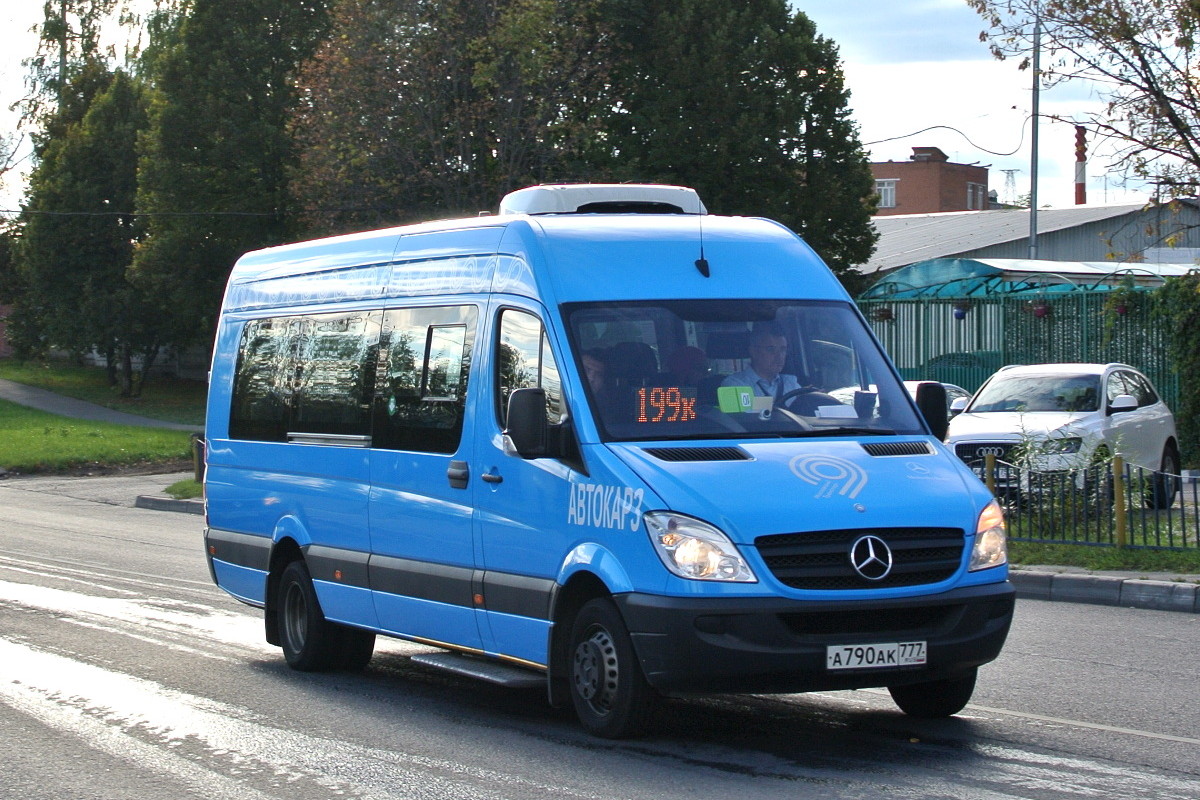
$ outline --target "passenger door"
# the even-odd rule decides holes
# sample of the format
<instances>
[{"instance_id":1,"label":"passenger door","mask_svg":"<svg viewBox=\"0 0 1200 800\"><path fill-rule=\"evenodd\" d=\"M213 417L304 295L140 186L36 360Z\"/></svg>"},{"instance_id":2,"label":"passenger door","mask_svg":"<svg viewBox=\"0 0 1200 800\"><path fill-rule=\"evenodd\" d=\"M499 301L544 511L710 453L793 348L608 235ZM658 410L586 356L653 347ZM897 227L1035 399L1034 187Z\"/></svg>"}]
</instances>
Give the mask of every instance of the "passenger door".
<instances>
[{"instance_id":1,"label":"passenger door","mask_svg":"<svg viewBox=\"0 0 1200 800\"><path fill-rule=\"evenodd\" d=\"M476 305L399 308L385 311L382 325L374 407L370 502L371 547L370 582L381 627L384 631L477 650L482 644L474 606L472 580L477 559L473 534L471 489L478 479L470 470L474 415L468 412L476 391L470 380L478 316Z\"/></svg>"},{"instance_id":2,"label":"passenger door","mask_svg":"<svg viewBox=\"0 0 1200 800\"><path fill-rule=\"evenodd\" d=\"M1109 439L1115 443L1115 449L1130 463L1157 470L1160 453L1152 453L1154 446L1149 440L1155 436L1153 425L1148 425L1153 415L1152 409L1142 405L1140 388L1129 372L1118 370L1109 374L1106 387L1106 409L1118 395L1127 394L1139 399L1139 405L1136 409L1112 413L1108 415Z\"/></svg>"},{"instance_id":3,"label":"passenger door","mask_svg":"<svg viewBox=\"0 0 1200 800\"><path fill-rule=\"evenodd\" d=\"M553 426L565 421L563 386L555 354L538 313L531 309L508 306L493 309L494 332L489 351L491 362L488 406L479 405L478 447L474 461L482 481L474 485L484 571L481 589L487 650L534 664L546 665L550 604L557 576L570 545L566 522L574 468L556 458L525 459L505 450L503 434L509 396L514 389L540 386L546 391L548 422Z\"/></svg>"}]
</instances>

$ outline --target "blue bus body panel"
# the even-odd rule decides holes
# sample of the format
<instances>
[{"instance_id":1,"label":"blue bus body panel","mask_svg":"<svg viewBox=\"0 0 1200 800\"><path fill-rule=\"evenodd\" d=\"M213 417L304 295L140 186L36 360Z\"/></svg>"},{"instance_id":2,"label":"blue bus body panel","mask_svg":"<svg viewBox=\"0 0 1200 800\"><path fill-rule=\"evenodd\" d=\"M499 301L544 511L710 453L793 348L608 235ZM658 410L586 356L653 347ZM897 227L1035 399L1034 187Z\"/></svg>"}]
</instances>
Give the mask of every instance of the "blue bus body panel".
<instances>
[{"instance_id":1,"label":"blue bus body panel","mask_svg":"<svg viewBox=\"0 0 1200 800\"><path fill-rule=\"evenodd\" d=\"M382 632L398 636L421 639L434 644L443 644L479 650L465 643L478 643L479 636L475 610L468 607L382 592L374 592L374 600L379 619L379 628Z\"/></svg>"},{"instance_id":2,"label":"blue bus body panel","mask_svg":"<svg viewBox=\"0 0 1200 800\"><path fill-rule=\"evenodd\" d=\"M239 600L252 605L261 606L265 603L265 591L268 572L236 565L214 558L211 562L217 585Z\"/></svg>"}]
</instances>

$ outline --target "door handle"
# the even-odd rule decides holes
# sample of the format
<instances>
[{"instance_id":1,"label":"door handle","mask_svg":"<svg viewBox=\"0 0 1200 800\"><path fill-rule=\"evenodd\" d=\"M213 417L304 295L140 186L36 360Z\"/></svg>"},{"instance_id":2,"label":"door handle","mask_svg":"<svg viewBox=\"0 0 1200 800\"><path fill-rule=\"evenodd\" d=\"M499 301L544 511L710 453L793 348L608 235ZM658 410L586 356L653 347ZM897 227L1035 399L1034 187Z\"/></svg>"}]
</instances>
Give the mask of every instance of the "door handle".
<instances>
[{"instance_id":1,"label":"door handle","mask_svg":"<svg viewBox=\"0 0 1200 800\"><path fill-rule=\"evenodd\" d=\"M447 476L451 488L462 489L466 489L468 484L469 476L469 466L466 461L452 460L447 470Z\"/></svg>"},{"instance_id":2,"label":"door handle","mask_svg":"<svg viewBox=\"0 0 1200 800\"><path fill-rule=\"evenodd\" d=\"M497 472L486 472L481 475L481 479L486 482L494 484L498 484L503 481L503 477Z\"/></svg>"}]
</instances>

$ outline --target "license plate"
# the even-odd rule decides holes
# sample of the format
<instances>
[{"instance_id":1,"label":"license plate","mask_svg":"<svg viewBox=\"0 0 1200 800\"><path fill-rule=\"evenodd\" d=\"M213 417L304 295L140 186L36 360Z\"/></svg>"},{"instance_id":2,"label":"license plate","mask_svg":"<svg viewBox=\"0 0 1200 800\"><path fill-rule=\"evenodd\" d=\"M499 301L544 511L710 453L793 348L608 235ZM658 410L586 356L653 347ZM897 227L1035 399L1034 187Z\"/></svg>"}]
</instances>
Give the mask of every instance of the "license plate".
<instances>
[{"instance_id":1,"label":"license plate","mask_svg":"<svg viewBox=\"0 0 1200 800\"><path fill-rule=\"evenodd\" d=\"M827 646L827 670L886 668L920 665L926 664L926 641L907 642Z\"/></svg>"}]
</instances>

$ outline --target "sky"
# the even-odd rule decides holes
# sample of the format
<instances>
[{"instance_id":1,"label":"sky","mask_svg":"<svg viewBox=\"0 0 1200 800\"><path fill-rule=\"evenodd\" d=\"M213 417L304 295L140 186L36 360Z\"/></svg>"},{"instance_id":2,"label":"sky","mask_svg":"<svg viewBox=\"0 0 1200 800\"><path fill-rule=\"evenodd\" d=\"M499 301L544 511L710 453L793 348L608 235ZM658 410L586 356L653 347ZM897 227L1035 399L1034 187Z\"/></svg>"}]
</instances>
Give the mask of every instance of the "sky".
<instances>
[{"instance_id":1,"label":"sky","mask_svg":"<svg viewBox=\"0 0 1200 800\"><path fill-rule=\"evenodd\" d=\"M809 15L819 34L837 43L844 66L852 112L859 126L860 137L873 161L908 160L915 146L933 146L942 149L953 162L989 166L989 186L1005 201L1030 193L1032 77L1017 69L1015 61L996 61L979 37L984 21L961 0L792 0L793 7ZM0 134L15 133L16 116L8 107L22 96L25 71L20 62L35 51L36 39L29 29L41 19L43 0L4 0L0 14ZM1071 124L1042 121L1039 126L1038 206L1064 207L1074 203L1074 128ZM1100 142L1092 142L1087 173L1088 203L1140 202L1149 197L1140 186L1123 186L1119 171L1110 171ZM1077 115L1102 104L1085 86L1065 86L1041 91L1041 114ZM23 191L22 170L0 186L0 210L16 209Z\"/></svg>"}]
</instances>

